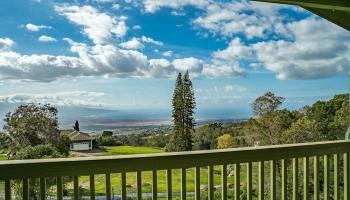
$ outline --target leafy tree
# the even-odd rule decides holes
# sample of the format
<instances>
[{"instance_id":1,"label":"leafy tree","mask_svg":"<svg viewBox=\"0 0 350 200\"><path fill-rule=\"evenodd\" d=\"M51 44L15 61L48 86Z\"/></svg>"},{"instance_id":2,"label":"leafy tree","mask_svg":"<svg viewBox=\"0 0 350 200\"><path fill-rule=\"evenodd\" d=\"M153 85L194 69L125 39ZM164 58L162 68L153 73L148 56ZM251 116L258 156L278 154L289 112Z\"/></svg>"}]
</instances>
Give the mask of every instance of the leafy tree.
<instances>
[{"instance_id":1,"label":"leafy tree","mask_svg":"<svg viewBox=\"0 0 350 200\"><path fill-rule=\"evenodd\" d=\"M292 126L283 133L283 139L284 137L283 143L298 143L309 142L318 141L322 140L318 129L316 121L305 116L299 119L291 125Z\"/></svg>"},{"instance_id":2,"label":"leafy tree","mask_svg":"<svg viewBox=\"0 0 350 200\"><path fill-rule=\"evenodd\" d=\"M274 113L276 110L277 112L278 107L281 106L284 100L284 98L282 97L275 96L275 94L271 92L267 92L262 96L259 97L251 104L253 112L256 116L260 117L267 114Z\"/></svg>"},{"instance_id":3,"label":"leafy tree","mask_svg":"<svg viewBox=\"0 0 350 200\"><path fill-rule=\"evenodd\" d=\"M77 120L73 126L73 128L74 130L79 132L80 130L79 122Z\"/></svg>"},{"instance_id":4,"label":"leafy tree","mask_svg":"<svg viewBox=\"0 0 350 200\"><path fill-rule=\"evenodd\" d=\"M53 107L48 104L43 105L30 103L31 104L21 105L12 113L11 112L7 113L4 122L5 122L4 129L5 133L9 136L11 145L10 145L13 153L18 150L29 146L34 146L42 144L50 144L57 145L59 138L57 111L56 107Z\"/></svg>"},{"instance_id":5,"label":"leafy tree","mask_svg":"<svg viewBox=\"0 0 350 200\"><path fill-rule=\"evenodd\" d=\"M223 134L225 135L219 136L217 140L218 140L217 147L218 149L233 148L235 146L235 142L233 137L232 136L228 134Z\"/></svg>"},{"instance_id":6,"label":"leafy tree","mask_svg":"<svg viewBox=\"0 0 350 200\"><path fill-rule=\"evenodd\" d=\"M290 127L292 123L300 117L298 111L290 111L286 109L282 109L273 113L266 114L261 117L257 119L250 119L244 127L244 131L250 141L250 144L253 144L254 142L258 142L262 145L267 145L284 144L284 139L282 133Z\"/></svg>"},{"instance_id":7,"label":"leafy tree","mask_svg":"<svg viewBox=\"0 0 350 200\"><path fill-rule=\"evenodd\" d=\"M194 130L194 124L195 126L194 117L195 101L194 92L191 80L190 81L188 70L183 77L181 73L179 73L176 82L172 101L173 107L172 114L174 126L173 129L173 134L167 146L167 151L187 151L192 150L192 133Z\"/></svg>"},{"instance_id":8,"label":"leafy tree","mask_svg":"<svg viewBox=\"0 0 350 200\"><path fill-rule=\"evenodd\" d=\"M97 137L96 142L97 140L97 145L100 146L121 146L122 144L122 143L118 138L111 136L102 136L104 135Z\"/></svg>"},{"instance_id":9,"label":"leafy tree","mask_svg":"<svg viewBox=\"0 0 350 200\"><path fill-rule=\"evenodd\" d=\"M55 158L62 157L62 156L52 144L44 144L46 145L28 146L19 151L13 158L16 159L31 159L50 158Z\"/></svg>"},{"instance_id":10,"label":"leafy tree","mask_svg":"<svg viewBox=\"0 0 350 200\"><path fill-rule=\"evenodd\" d=\"M221 134L223 129L222 124L217 123L213 123L211 124L202 126L195 131L193 135L193 148L196 150L205 150L216 149L217 147L217 139Z\"/></svg>"}]
</instances>

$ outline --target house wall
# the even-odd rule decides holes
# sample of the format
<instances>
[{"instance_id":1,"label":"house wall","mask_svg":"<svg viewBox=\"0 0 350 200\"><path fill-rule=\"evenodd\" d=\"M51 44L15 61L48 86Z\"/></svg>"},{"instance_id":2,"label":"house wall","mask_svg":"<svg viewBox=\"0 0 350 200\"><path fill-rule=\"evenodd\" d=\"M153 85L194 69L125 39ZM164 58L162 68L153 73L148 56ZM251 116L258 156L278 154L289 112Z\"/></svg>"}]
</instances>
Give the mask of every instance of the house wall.
<instances>
[{"instance_id":1,"label":"house wall","mask_svg":"<svg viewBox=\"0 0 350 200\"><path fill-rule=\"evenodd\" d=\"M77 151L92 150L91 141L83 141L79 142L73 142L71 145L71 150L73 151Z\"/></svg>"}]
</instances>

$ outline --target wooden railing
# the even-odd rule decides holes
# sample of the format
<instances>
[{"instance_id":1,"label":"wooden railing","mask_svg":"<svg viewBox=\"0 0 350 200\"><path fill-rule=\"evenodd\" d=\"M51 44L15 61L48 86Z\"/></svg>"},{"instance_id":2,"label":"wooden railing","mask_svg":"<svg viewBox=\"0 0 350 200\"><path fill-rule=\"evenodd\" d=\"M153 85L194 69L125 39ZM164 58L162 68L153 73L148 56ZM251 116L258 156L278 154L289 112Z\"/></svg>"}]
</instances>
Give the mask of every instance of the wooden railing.
<instances>
[{"instance_id":1,"label":"wooden railing","mask_svg":"<svg viewBox=\"0 0 350 200\"><path fill-rule=\"evenodd\" d=\"M83 194L79 194L79 179L83 176L89 176L90 183L88 187L90 199L95 199L95 177L102 174L105 176L105 199L109 200L115 197L111 193L111 174L119 174L120 182L120 198L124 200L130 197L127 193L127 177L131 172L136 174L136 190L133 199L145 199L143 191L142 176L150 171L152 186L151 198L156 199L160 196L157 185L160 170L166 170L166 191L164 195L168 199L172 199L178 196L182 199L193 198L197 200L206 195L208 199L246 199L250 200L256 197L261 200L269 198L286 200L291 199L295 200L304 199L350 199L349 194L349 165L350 141L325 142L271 146L227 149L223 150L201 151L125 156L54 159L36 160L0 161L0 178L4 183L3 191L5 200L16 198L12 188L14 180L21 184L20 199L26 200L30 199L29 180L35 179L39 180L39 195L42 200L47 198L46 180L50 178L55 180L56 185L54 194L55 198L60 200L64 198L62 177L72 177L73 187L73 199L80 199ZM174 176L172 171L181 169L177 184L181 185L181 191L175 195L173 188L174 184L172 180ZM204 193L200 185L201 173L207 173L207 189ZM220 176L220 188L215 190L214 177ZM234 177L232 185L228 188L228 174L229 170ZM186 186L190 181L194 181L193 191L187 191ZM187 179L189 172L185 169L193 169L194 176L192 180ZM228 197L230 190L235 195ZM228 170L227 166L231 166Z\"/></svg>"}]
</instances>

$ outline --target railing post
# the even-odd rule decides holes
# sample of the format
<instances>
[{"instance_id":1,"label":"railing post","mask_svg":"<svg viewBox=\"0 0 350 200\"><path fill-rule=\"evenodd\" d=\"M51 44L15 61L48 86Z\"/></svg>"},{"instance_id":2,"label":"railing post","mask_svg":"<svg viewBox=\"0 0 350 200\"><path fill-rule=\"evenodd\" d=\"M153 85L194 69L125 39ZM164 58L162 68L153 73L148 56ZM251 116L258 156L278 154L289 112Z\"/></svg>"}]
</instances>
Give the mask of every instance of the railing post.
<instances>
[{"instance_id":1,"label":"railing post","mask_svg":"<svg viewBox=\"0 0 350 200\"><path fill-rule=\"evenodd\" d=\"M46 200L46 182L45 178L40 178L40 199L42 200Z\"/></svg>"},{"instance_id":2,"label":"railing post","mask_svg":"<svg viewBox=\"0 0 350 200\"><path fill-rule=\"evenodd\" d=\"M137 199L140 200L142 199L142 173L141 171L137 171L136 173L137 185Z\"/></svg>"},{"instance_id":3,"label":"railing post","mask_svg":"<svg viewBox=\"0 0 350 200\"><path fill-rule=\"evenodd\" d=\"M304 171L303 169L304 173L304 200L309 200L309 159L308 157L304 157L303 161L304 167Z\"/></svg>"},{"instance_id":4,"label":"railing post","mask_svg":"<svg viewBox=\"0 0 350 200\"><path fill-rule=\"evenodd\" d=\"M252 200L252 163L250 162L248 163L247 164L247 200Z\"/></svg>"},{"instance_id":5,"label":"railing post","mask_svg":"<svg viewBox=\"0 0 350 200\"><path fill-rule=\"evenodd\" d=\"M196 166L198 167L195 167L195 200L200 200L200 167Z\"/></svg>"},{"instance_id":6,"label":"railing post","mask_svg":"<svg viewBox=\"0 0 350 200\"><path fill-rule=\"evenodd\" d=\"M260 161L259 164L259 192L258 199L260 200L264 200L264 161Z\"/></svg>"},{"instance_id":7,"label":"railing post","mask_svg":"<svg viewBox=\"0 0 350 200\"><path fill-rule=\"evenodd\" d=\"M293 192L292 199L294 200L298 200L298 184L299 186L298 181L298 158L293 158L292 163L293 161Z\"/></svg>"},{"instance_id":8,"label":"railing post","mask_svg":"<svg viewBox=\"0 0 350 200\"><path fill-rule=\"evenodd\" d=\"M79 178L78 176L74 176L73 178L74 196L74 200L79 200Z\"/></svg>"},{"instance_id":9,"label":"railing post","mask_svg":"<svg viewBox=\"0 0 350 200\"><path fill-rule=\"evenodd\" d=\"M283 200L287 200L287 161L286 159L282 159L281 162L281 179L282 185L281 189L282 189L281 193L282 197L281 199Z\"/></svg>"},{"instance_id":10,"label":"railing post","mask_svg":"<svg viewBox=\"0 0 350 200\"><path fill-rule=\"evenodd\" d=\"M56 178L57 192L57 200L63 200L63 178L61 176L57 176Z\"/></svg>"},{"instance_id":11,"label":"railing post","mask_svg":"<svg viewBox=\"0 0 350 200\"><path fill-rule=\"evenodd\" d=\"M320 188L319 183L319 158L318 156L314 156L314 200L319 200L319 195L320 197L319 192Z\"/></svg>"},{"instance_id":12,"label":"railing post","mask_svg":"<svg viewBox=\"0 0 350 200\"><path fill-rule=\"evenodd\" d=\"M121 172L121 200L126 200L127 198L126 183L126 172Z\"/></svg>"},{"instance_id":13,"label":"railing post","mask_svg":"<svg viewBox=\"0 0 350 200\"><path fill-rule=\"evenodd\" d=\"M182 168L181 171L181 198L182 200L186 200L186 195L187 191L186 184L186 168Z\"/></svg>"},{"instance_id":14,"label":"railing post","mask_svg":"<svg viewBox=\"0 0 350 200\"><path fill-rule=\"evenodd\" d=\"M221 194L222 192L221 196L222 194L222 200L226 200L227 198L227 166L225 163L223 166L222 164L221 177L221 185L222 189Z\"/></svg>"},{"instance_id":15,"label":"railing post","mask_svg":"<svg viewBox=\"0 0 350 200\"><path fill-rule=\"evenodd\" d=\"M334 154L334 200L339 200L339 176L338 178L339 174L339 158L338 154Z\"/></svg>"},{"instance_id":16,"label":"railing post","mask_svg":"<svg viewBox=\"0 0 350 200\"><path fill-rule=\"evenodd\" d=\"M6 179L5 182L5 200L11 200L11 181L8 179Z\"/></svg>"},{"instance_id":17,"label":"railing post","mask_svg":"<svg viewBox=\"0 0 350 200\"><path fill-rule=\"evenodd\" d=\"M208 169L208 200L214 200L214 181L213 170L213 166L209 166Z\"/></svg>"},{"instance_id":18,"label":"railing post","mask_svg":"<svg viewBox=\"0 0 350 200\"><path fill-rule=\"evenodd\" d=\"M167 169L166 173L167 175L167 198L168 200L172 200L172 171L171 169Z\"/></svg>"},{"instance_id":19,"label":"railing post","mask_svg":"<svg viewBox=\"0 0 350 200\"><path fill-rule=\"evenodd\" d=\"M329 198L329 157L328 155L324 155L324 185L323 183L324 187L324 192L323 190L324 196L324 200L328 200Z\"/></svg>"},{"instance_id":20,"label":"railing post","mask_svg":"<svg viewBox=\"0 0 350 200\"><path fill-rule=\"evenodd\" d=\"M236 163L235 166L235 200L240 200L240 163Z\"/></svg>"},{"instance_id":21,"label":"railing post","mask_svg":"<svg viewBox=\"0 0 350 200\"><path fill-rule=\"evenodd\" d=\"M158 186L157 183L157 172L158 171L154 170L152 172L152 200L156 200L158 195L157 186Z\"/></svg>"},{"instance_id":22,"label":"railing post","mask_svg":"<svg viewBox=\"0 0 350 200\"><path fill-rule=\"evenodd\" d=\"M271 200L275 200L276 198L276 162L277 161L273 160L271 161L270 162L270 168L271 174L270 172L271 185L270 183L271 191L271 195L270 193Z\"/></svg>"},{"instance_id":23,"label":"railing post","mask_svg":"<svg viewBox=\"0 0 350 200\"><path fill-rule=\"evenodd\" d=\"M344 194L344 200L350 200L350 190L349 183L350 179L349 162L349 153L344 153L343 166L343 170L344 170L343 174L344 184L343 188Z\"/></svg>"},{"instance_id":24,"label":"railing post","mask_svg":"<svg viewBox=\"0 0 350 200\"><path fill-rule=\"evenodd\" d=\"M29 200L29 186L28 179L26 178L22 180L22 199L25 200Z\"/></svg>"},{"instance_id":25,"label":"railing post","mask_svg":"<svg viewBox=\"0 0 350 200\"><path fill-rule=\"evenodd\" d=\"M94 174L90 174L89 183L90 181L90 200L95 200L95 178Z\"/></svg>"},{"instance_id":26,"label":"railing post","mask_svg":"<svg viewBox=\"0 0 350 200\"><path fill-rule=\"evenodd\" d=\"M106 189L106 200L111 200L111 179L110 181L111 177L109 173L107 174L105 174L105 181L106 187L105 185Z\"/></svg>"}]
</instances>

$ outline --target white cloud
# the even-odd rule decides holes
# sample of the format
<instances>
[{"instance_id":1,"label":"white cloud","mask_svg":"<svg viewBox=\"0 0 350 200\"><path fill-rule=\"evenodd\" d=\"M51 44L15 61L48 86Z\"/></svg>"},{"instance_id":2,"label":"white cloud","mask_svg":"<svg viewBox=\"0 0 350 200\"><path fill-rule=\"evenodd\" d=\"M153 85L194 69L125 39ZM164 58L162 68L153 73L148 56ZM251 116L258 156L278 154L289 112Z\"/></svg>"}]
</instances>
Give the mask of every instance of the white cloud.
<instances>
[{"instance_id":1,"label":"white cloud","mask_svg":"<svg viewBox=\"0 0 350 200\"><path fill-rule=\"evenodd\" d=\"M204 10L205 14L200 16L193 20L193 24L198 28L208 30L214 34L219 34L225 37L230 37L236 34L244 34L248 38L265 38L269 34L279 34L278 28L286 17L278 14L278 12L281 8L285 8L288 6L283 6L258 3L253 3L242 1L236 1L234 2L217 2L211 4Z\"/></svg>"},{"instance_id":2,"label":"white cloud","mask_svg":"<svg viewBox=\"0 0 350 200\"><path fill-rule=\"evenodd\" d=\"M126 42L124 42L120 44L121 47L127 49L141 49L145 47L143 43L148 43L160 46L164 45L162 44L164 43L160 42L148 37L143 36L140 38L136 38L134 37L130 40Z\"/></svg>"},{"instance_id":3,"label":"white cloud","mask_svg":"<svg viewBox=\"0 0 350 200\"><path fill-rule=\"evenodd\" d=\"M249 59L253 58L252 57L252 53L249 47L246 46L242 44L241 40L238 38L236 38L231 41L226 49L219 51L217 51L213 53L213 57L216 58L226 60Z\"/></svg>"},{"instance_id":4,"label":"white cloud","mask_svg":"<svg viewBox=\"0 0 350 200\"><path fill-rule=\"evenodd\" d=\"M8 49L10 48L15 44L14 41L9 38L0 38L0 50L3 49Z\"/></svg>"},{"instance_id":5,"label":"white cloud","mask_svg":"<svg viewBox=\"0 0 350 200\"><path fill-rule=\"evenodd\" d=\"M36 32L41 30L42 29L50 29L53 27L42 25L36 25L32 24L28 23L30 24L26 24L26 26L25 26L28 31Z\"/></svg>"},{"instance_id":6,"label":"white cloud","mask_svg":"<svg viewBox=\"0 0 350 200\"><path fill-rule=\"evenodd\" d=\"M173 55L173 51L169 51L171 50L163 52L163 54L162 55L166 57L171 57Z\"/></svg>"},{"instance_id":7,"label":"white cloud","mask_svg":"<svg viewBox=\"0 0 350 200\"><path fill-rule=\"evenodd\" d=\"M162 42L154 40L154 39L148 37L142 36L141 39L142 42L149 43L160 46L164 45L163 44Z\"/></svg>"},{"instance_id":8,"label":"white cloud","mask_svg":"<svg viewBox=\"0 0 350 200\"><path fill-rule=\"evenodd\" d=\"M226 85L222 86L216 86L208 88L195 88L196 92L201 93L207 93L211 94L215 92L216 93L239 93L246 92L247 90L247 88L243 86L239 85Z\"/></svg>"},{"instance_id":9,"label":"white cloud","mask_svg":"<svg viewBox=\"0 0 350 200\"><path fill-rule=\"evenodd\" d=\"M99 107L103 105L102 101L97 98L102 97L106 94L98 92L76 91L72 92L58 92L52 93L32 94L20 93L16 94L6 95L0 96L0 103L19 104L33 103L50 104L57 106L71 106L94 107Z\"/></svg>"},{"instance_id":10,"label":"white cloud","mask_svg":"<svg viewBox=\"0 0 350 200\"><path fill-rule=\"evenodd\" d=\"M141 30L143 28L139 25L135 25L131 28L134 30Z\"/></svg>"},{"instance_id":11,"label":"white cloud","mask_svg":"<svg viewBox=\"0 0 350 200\"><path fill-rule=\"evenodd\" d=\"M65 16L67 19L76 24L83 27L83 33L88 37L96 44L108 44L113 43L113 37L123 37L126 35L128 28L125 23L126 17L123 16L119 17L112 16L105 13L101 12L95 8L90 6L81 6L83 7L72 5L65 4L61 5L55 6L55 11L61 15Z\"/></svg>"},{"instance_id":12,"label":"white cloud","mask_svg":"<svg viewBox=\"0 0 350 200\"><path fill-rule=\"evenodd\" d=\"M286 32L289 36L289 40L279 39L281 40L271 40L255 43L248 45L244 44L237 39L233 40L225 50L214 52L214 57L226 60L228 62L237 62L243 59L252 61L252 66L264 66L266 69L276 73L278 79L316 79L333 76L340 73L343 73L349 69L350 61L350 44L343 41L350 41L350 34L342 29L324 20L311 17L306 19L286 24Z\"/></svg>"},{"instance_id":13,"label":"white cloud","mask_svg":"<svg viewBox=\"0 0 350 200\"><path fill-rule=\"evenodd\" d=\"M117 10L121 9L120 8L120 5L116 3L112 5L112 9Z\"/></svg>"},{"instance_id":14,"label":"white cloud","mask_svg":"<svg viewBox=\"0 0 350 200\"><path fill-rule=\"evenodd\" d=\"M111 3L115 2L115 0L92 0L98 3Z\"/></svg>"},{"instance_id":15,"label":"white cloud","mask_svg":"<svg viewBox=\"0 0 350 200\"><path fill-rule=\"evenodd\" d=\"M187 70L193 74L194 76L198 75L202 72L204 64L202 60L196 58L190 57L188 58L177 59L173 60L172 64L174 65L175 69L180 70L178 71L184 72Z\"/></svg>"},{"instance_id":16,"label":"white cloud","mask_svg":"<svg viewBox=\"0 0 350 200\"><path fill-rule=\"evenodd\" d=\"M58 41L54 38L49 36L43 35L41 36L37 39L41 42L55 42Z\"/></svg>"},{"instance_id":17,"label":"white cloud","mask_svg":"<svg viewBox=\"0 0 350 200\"><path fill-rule=\"evenodd\" d=\"M188 5L190 5L198 7L204 7L208 5L210 1L206 0L170 0L172 1L166 0L143 0L143 4L146 11L146 12L150 12L153 13L163 7L173 8L174 9L178 9Z\"/></svg>"},{"instance_id":18,"label":"white cloud","mask_svg":"<svg viewBox=\"0 0 350 200\"><path fill-rule=\"evenodd\" d=\"M207 65L203 68L203 74L209 77L215 78L222 77L233 77L242 76L245 74L244 69L241 68L238 63L234 64L230 64L230 65L223 63L219 64L215 64Z\"/></svg>"},{"instance_id":19,"label":"white cloud","mask_svg":"<svg viewBox=\"0 0 350 200\"><path fill-rule=\"evenodd\" d=\"M129 49L141 49L145 47L139 40L140 39L134 38L132 38L132 39L126 42L121 43L120 45L122 48Z\"/></svg>"},{"instance_id":20,"label":"white cloud","mask_svg":"<svg viewBox=\"0 0 350 200\"><path fill-rule=\"evenodd\" d=\"M225 85L223 90L226 92L243 92L247 91L247 88L239 85Z\"/></svg>"}]
</instances>

